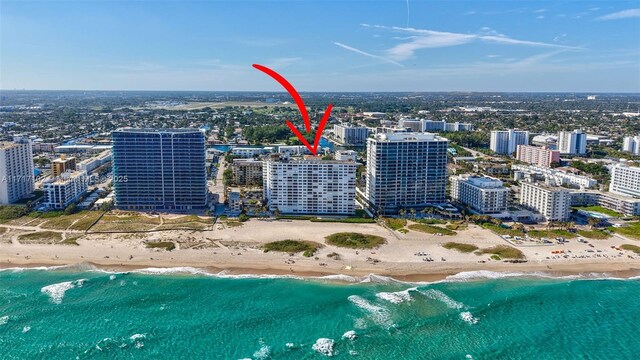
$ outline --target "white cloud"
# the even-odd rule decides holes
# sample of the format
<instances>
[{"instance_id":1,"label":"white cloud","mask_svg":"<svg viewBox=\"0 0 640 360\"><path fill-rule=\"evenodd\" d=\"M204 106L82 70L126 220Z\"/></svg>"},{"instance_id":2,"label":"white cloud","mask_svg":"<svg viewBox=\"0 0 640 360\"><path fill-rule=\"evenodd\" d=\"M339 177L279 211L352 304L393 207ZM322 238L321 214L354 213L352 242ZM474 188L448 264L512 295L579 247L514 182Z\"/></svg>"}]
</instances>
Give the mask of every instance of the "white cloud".
<instances>
[{"instance_id":1,"label":"white cloud","mask_svg":"<svg viewBox=\"0 0 640 360\"><path fill-rule=\"evenodd\" d=\"M338 42L332 42L337 46L341 47L342 48L362 55L373 58L402 67L403 65L397 62L387 58L369 53L355 48Z\"/></svg>"},{"instance_id":2,"label":"white cloud","mask_svg":"<svg viewBox=\"0 0 640 360\"><path fill-rule=\"evenodd\" d=\"M392 27L377 25L371 25L370 27L411 34L413 36L407 41L394 46L387 50L388 57L393 60L398 61L406 60L414 55L417 50L429 48L436 48L457 46L475 42L497 43L507 45L515 45L539 47L546 47L564 49L581 49L581 48L557 44L515 39L499 33L492 29L484 26L478 34L468 34L438 31L412 28Z\"/></svg>"},{"instance_id":3,"label":"white cloud","mask_svg":"<svg viewBox=\"0 0 640 360\"><path fill-rule=\"evenodd\" d=\"M635 18L640 17L640 8L636 8L632 9L629 9L613 13L598 17L597 20L616 20L630 18Z\"/></svg>"},{"instance_id":4,"label":"white cloud","mask_svg":"<svg viewBox=\"0 0 640 360\"><path fill-rule=\"evenodd\" d=\"M278 58L270 60L266 65L267 67L274 68L281 68L286 67L294 63L296 63L302 60L302 58L300 57L286 57L284 58Z\"/></svg>"},{"instance_id":5,"label":"white cloud","mask_svg":"<svg viewBox=\"0 0 640 360\"><path fill-rule=\"evenodd\" d=\"M542 15L539 16L537 16L536 19L543 19L546 17Z\"/></svg>"}]
</instances>

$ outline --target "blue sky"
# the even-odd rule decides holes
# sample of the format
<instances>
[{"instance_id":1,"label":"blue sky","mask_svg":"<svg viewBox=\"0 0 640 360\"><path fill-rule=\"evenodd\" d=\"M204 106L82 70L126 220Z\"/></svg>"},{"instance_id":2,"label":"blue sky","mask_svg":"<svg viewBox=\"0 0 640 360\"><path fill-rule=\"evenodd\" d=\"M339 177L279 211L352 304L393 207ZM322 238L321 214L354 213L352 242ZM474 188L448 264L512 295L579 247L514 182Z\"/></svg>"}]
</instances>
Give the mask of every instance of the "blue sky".
<instances>
[{"instance_id":1,"label":"blue sky","mask_svg":"<svg viewBox=\"0 0 640 360\"><path fill-rule=\"evenodd\" d=\"M531 91L640 92L640 4L636 1L405 1L130 1L0 1L0 89L192 90L282 90L277 83L251 67L252 62L276 69L301 91Z\"/></svg>"}]
</instances>

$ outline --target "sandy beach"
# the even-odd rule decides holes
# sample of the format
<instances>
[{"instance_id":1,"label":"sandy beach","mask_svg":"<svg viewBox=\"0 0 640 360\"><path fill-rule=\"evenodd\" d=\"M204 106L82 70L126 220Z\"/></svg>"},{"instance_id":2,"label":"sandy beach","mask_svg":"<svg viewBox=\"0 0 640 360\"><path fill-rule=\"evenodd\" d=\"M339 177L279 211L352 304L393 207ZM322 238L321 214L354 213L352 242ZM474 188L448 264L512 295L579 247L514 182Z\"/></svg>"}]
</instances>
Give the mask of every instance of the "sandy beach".
<instances>
[{"instance_id":1,"label":"sandy beach","mask_svg":"<svg viewBox=\"0 0 640 360\"><path fill-rule=\"evenodd\" d=\"M322 223L297 220L269 220L253 219L239 226L228 226L223 222L206 231L190 231L176 230L141 233L106 234L86 234L82 232L62 231L64 237L81 236L75 245L23 244L16 240L18 235L30 230L28 226L4 226L8 229L0 237L0 267L29 267L88 263L107 270L189 267L202 269L211 273L292 275L306 277L334 275L338 274L359 277L375 274L411 281L434 281L456 273L476 271L509 272L542 272L554 276L597 273L605 276L628 277L640 275L640 256L629 251L613 249L619 245L638 242L616 235L604 240L588 240L593 246L571 239L565 244L515 246L526 255L526 263L512 263L491 259L489 255L479 255L442 248L442 244L449 242L473 244L481 248L503 245L514 246L501 237L486 229L473 225L453 236L440 236L410 230L405 234L374 224ZM345 249L325 244L313 257L274 252L265 253L260 246L267 242L288 239L308 240L324 244L326 236L339 232L354 232L382 236L388 243L374 250ZM177 248L172 251L147 248L143 242L148 240L177 242ZM333 252L340 254L338 259L326 257ZM551 252L560 250L565 251L560 256ZM425 258L434 259L428 263Z\"/></svg>"}]
</instances>

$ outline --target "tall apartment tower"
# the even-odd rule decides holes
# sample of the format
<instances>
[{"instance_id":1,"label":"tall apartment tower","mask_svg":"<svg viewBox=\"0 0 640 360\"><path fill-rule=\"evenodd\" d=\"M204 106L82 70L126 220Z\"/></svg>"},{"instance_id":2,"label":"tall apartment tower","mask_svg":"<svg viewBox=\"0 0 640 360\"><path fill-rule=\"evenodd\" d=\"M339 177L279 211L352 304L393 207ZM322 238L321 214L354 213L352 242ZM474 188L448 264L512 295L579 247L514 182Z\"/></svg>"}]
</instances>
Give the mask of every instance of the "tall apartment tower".
<instances>
[{"instance_id":1,"label":"tall apartment tower","mask_svg":"<svg viewBox=\"0 0 640 360\"><path fill-rule=\"evenodd\" d=\"M445 203L447 150L448 140L444 138L431 133L388 133L378 134L367 141L367 167L365 197L369 207L376 212L386 214L397 213L400 209L422 207Z\"/></svg>"},{"instance_id":2,"label":"tall apartment tower","mask_svg":"<svg viewBox=\"0 0 640 360\"><path fill-rule=\"evenodd\" d=\"M278 161L268 160L263 163L263 193L270 210L291 214L313 214L350 215L355 213L355 184L357 163L350 161L320 160L304 160Z\"/></svg>"},{"instance_id":3,"label":"tall apartment tower","mask_svg":"<svg viewBox=\"0 0 640 360\"><path fill-rule=\"evenodd\" d=\"M567 221L569 217L571 202L571 192L567 189L560 187L553 187L543 184L538 184L526 182L521 182L520 204L535 210L543 216L546 221Z\"/></svg>"},{"instance_id":4,"label":"tall apartment tower","mask_svg":"<svg viewBox=\"0 0 640 360\"><path fill-rule=\"evenodd\" d=\"M518 160L527 163L545 167L550 167L552 163L560 163L560 152L556 150L552 150L546 147L540 147L525 145L517 145L516 159Z\"/></svg>"},{"instance_id":5,"label":"tall apartment tower","mask_svg":"<svg viewBox=\"0 0 640 360\"><path fill-rule=\"evenodd\" d=\"M504 187L502 181L493 178L464 175L451 177L451 197L452 199L468 206L473 210L481 214L487 214L500 213L507 210L510 189Z\"/></svg>"},{"instance_id":6,"label":"tall apartment tower","mask_svg":"<svg viewBox=\"0 0 640 360\"><path fill-rule=\"evenodd\" d=\"M504 131L491 131L490 145L490 149L496 153L500 154L511 155L516 151L518 145L529 145L529 131L518 131L511 129Z\"/></svg>"},{"instance_id":7,"label":"tall apartment tower","mask_svg":"<svg viewBox=\"0 0 640 360\"><path fill-rule=\"evenodd\" d=\"M609 169L611 177L609 191L616 194L636 197L640 197L640 167L633 167L622 164L617 164Z\"/></svg>"},{"instance_id":8,"label":"tall apartment tower","mask_svg":"<svg viewBox=\"0 0 640 360\"><path fill-rule=\"evenodd\" d=\"M561 154L580 155L585 154L586 152L587 134L582 132L581 130L575 130L571 132L565 131L559 132L558 137L558 147L557 147Z\"/></svg>"},{"instance_id":9,"label":"tall apartment tower","mask_svg":"<svg viewBox=\"0 0 640 360\"><path fill-rule=\"evenodd\" d=\"M636 135L638 136L630 137L624 137L622 151L630 153L634 155L640 155L640 135Z\"/></svg>"},{"instance_id":10,"label":"tall apartment tower","mask_svg":"<svg viewBox=\"0 0 640 360\"><path fill-rule=\"evenodd\" d=\"M336 124L333 129L335 137L337 141L344 145L362 145L366 143L366 140L369 134L369 129L365 127L352 126L340 124L341 125Z\"/></svg>"},{"instance_id":11,"label":"tall apartment tower","mask_svg":"<svg viewBox=\"0 0 640 360\"><path fill-rule=\"evenodd\" d=\"M0 204L11 204L32 194L34 190L34 169L31 143L26 142L22 143L0 142Z\"/></svg>"},{"instance_id":12,"label":"tall apartment tower","mask_svg":"<svg viewBox=\"0 0 640 360\"><path fill-rule=\"evenodd\" d=\"M54 159L51 163L51 171L53 177L59 177L63 173L69 171L76 171L76 157L65 157L63 154L60 158Z\"/></svg>"},{"instance_id":13,"label":"tall apartment tower","mask_svg":"<svg viewBox=\"0 0 640 360\"><path fill-rule=\"evenodd\" d=\"M176 210L180 211L202 209L206 208L207 196L205 157L205 141L203 132L196 129L125 129L112 132L113 145L112 150L113 172L115 195L115 205L122 210Z\"/></svg>"}]
</instances>

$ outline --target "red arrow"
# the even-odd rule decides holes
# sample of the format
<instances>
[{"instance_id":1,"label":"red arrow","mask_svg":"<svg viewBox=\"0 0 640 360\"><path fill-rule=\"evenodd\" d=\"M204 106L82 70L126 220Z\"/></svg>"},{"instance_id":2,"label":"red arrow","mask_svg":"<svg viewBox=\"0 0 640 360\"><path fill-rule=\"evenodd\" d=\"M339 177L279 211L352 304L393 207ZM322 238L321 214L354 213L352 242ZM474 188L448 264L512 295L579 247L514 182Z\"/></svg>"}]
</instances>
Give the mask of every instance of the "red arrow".
<instances>
[{"instance_id":1,"label":"red arrow","mask_svg":"<svg viewBox=\"0 0 640 360\"><path fill-rule=\"evenodd\" d=\"M263 72L271 77L283 86L292 97L296 103L304 121L307 134L311 133L311 124L305 104L297 91L285 78L273 70L258 64L253 64L253 67ZM288 120L285 121L287 125L296 136L309 150L314 155L316 155L322 133L330 115L332 108L332 104L329 104L323 115L317 130L316 133L313 146L311 146L307 140L297 128L295 125Z\"/></svg>"}]
</instances>

